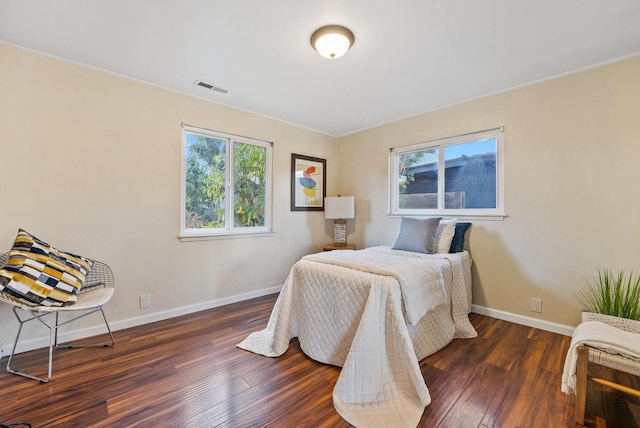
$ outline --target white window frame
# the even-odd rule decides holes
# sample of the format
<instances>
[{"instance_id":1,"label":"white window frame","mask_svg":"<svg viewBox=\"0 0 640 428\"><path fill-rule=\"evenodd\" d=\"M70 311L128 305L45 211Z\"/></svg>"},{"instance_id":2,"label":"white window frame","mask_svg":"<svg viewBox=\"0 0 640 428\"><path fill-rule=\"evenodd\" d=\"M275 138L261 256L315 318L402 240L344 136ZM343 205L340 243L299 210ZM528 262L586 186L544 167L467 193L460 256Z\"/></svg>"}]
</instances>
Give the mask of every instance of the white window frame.
<instances>
[{"instance_id":1,"label":"white window frame","mask_svg":"<svg viewBox=\"0 0 640 428\"><path fill-rule=\"evenodd\" d=\"M180 230L179 237L182 239L197 238L235 237L264 235L273 233L272 221L273 179L272 159L273 143L255 139L183 124L182 131L181 175ZM226 141L225 159L226 171L225 228L208 228L186 229L186 176L187 172L186 163L186 133L200 135ZM265 226L249 227L235 227L233 214L234 204L233 192L234 186L234 142L249 144L266 148L266 155L265 178L266 182L265 209Z\"/></svg>"},{"instance_id":2,"label":"white window frame","mask_svg":"<svg viewBox=\"0 0 640 428\"><path fill-rule=\"evenodd\" d=\"M388 216L418 216L431 215L468 218L486 218L503 219L506 215L504 196L504 127L430 141L403 147L391 148L389 159L389 189ZM489 138L496 138L496 208L444 209L445 172L444 147L473 142ZM399 166L397 161L399 156L406 153L433 148L438 148L438 209L400 209L399 204Z\"/></svg>"}]
</instances>

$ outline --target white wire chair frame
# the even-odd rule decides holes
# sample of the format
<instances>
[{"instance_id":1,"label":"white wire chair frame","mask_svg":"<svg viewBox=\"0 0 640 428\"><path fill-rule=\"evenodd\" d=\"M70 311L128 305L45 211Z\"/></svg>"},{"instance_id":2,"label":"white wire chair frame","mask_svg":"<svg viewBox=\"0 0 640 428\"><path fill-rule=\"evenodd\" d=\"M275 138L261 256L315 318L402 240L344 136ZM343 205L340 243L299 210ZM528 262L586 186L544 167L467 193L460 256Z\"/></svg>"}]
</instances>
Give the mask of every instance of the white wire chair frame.
<instances>
[{"instance_id":1,"label":"white wire chair frame","mask_svg":"<svg viewBox=\"0 0 640 428\"><path fill-rule=\"evenodd\" d=\"M61 348L70 349L84 347L109 347L114 345L115 341L104 311L103 306L112 298L115 288L115 282L111 268L103 262L94 260L92 270L88 273L82 286L77 295L77 302L71 305L58 307L44 306L28 306L13 299L0 292L0 302L5 302L12 306L13 312L19 323L18 329L11 353L7 362L7 371L14 374L45 383L52 379L52 372L53 352L54 348ZM48 371L46 377L40 377L14 369L11 365L17 349L23 326L27 323L36 320L49 329ZM104 322L111 342L83 344L58 343L58 332L60 328L99 311ZM60 322L60 313L79 313L71 318ZM0 266L4 266L9 258L9 252L0 255ZM48 316L54 315L53 322Z\"/></svg>"}]
</instances>

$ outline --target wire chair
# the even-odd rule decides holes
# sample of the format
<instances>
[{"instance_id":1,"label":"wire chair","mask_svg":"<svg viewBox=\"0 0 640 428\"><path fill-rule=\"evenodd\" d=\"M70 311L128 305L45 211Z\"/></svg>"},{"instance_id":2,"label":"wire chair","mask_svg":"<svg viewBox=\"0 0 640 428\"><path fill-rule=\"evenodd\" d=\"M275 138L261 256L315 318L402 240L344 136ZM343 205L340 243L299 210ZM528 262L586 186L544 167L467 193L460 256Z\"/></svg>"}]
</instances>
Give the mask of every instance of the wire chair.
<instances>
[{"instance_id":1,"label":"wire chair","mask_svg":"<svg viewBox=\"0 0 640 428\"><path fill-rule=\"evenodd\" d=\"M110 267L104 263L94 260L92 269L87 275L83 285L77 295L77 302L71 305L58 307L46 306L31 306L23 304L17 301L0 291L0 301L11 305L14 314L20 324L7 365L8 372L45 383L52 379L53 348L106 347L114 346L115 342L111 329L103 310L103 306L112 298L115 288L115 281ZM17 349L23 326L32 320L37 320L49 329L49 340L48 371L46 377L40 377L13 369L11 365ZM58 330L62 327L96 312L100 311L110 338L110 343L82 344L58 344ZM4 266L10 257L8 252L0 256L0 266ZM74 313L73 317L61 322L59 317L60 313ZM53 315L53 320L48 316Z\"/></svg>"}]
</instances>

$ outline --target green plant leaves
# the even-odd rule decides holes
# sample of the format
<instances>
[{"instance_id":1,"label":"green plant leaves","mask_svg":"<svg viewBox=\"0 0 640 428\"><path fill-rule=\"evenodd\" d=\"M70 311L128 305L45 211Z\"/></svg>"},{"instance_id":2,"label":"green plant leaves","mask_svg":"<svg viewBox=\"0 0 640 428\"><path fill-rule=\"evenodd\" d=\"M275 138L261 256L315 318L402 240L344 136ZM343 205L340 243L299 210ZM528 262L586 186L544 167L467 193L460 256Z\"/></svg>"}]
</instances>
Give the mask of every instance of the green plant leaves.
<instances>
[{"instance_id":1,"label":"green plant leaves","mask_svg":"<svg viewBox=\"0 0 640 428\"><path fill-rule=\"evenodd\" d=\"M587 287L574 293L576 299L586 311L593 312L635 320L640 320L640 276L631 271L627 273L623 271L614 272L608 269L598 269L598 272L592 281L587 281Z\"/></svg>"}]
</instances>

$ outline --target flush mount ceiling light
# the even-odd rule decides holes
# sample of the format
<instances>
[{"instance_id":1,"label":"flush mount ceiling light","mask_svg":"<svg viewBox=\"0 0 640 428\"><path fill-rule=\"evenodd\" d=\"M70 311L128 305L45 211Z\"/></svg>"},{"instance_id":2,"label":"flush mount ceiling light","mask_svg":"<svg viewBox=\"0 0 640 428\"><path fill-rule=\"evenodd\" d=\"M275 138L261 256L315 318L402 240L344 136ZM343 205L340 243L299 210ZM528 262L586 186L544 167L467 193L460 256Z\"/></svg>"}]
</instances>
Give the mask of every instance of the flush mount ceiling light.
<instances>
[{"instance_id":1,"label":"flush mount ceiling light","mask_svg":"<svg viewBox=\"0 0 640 428\"><path fill-rule=\"evenodd\" d=\"M336 25L329 25L318 29L311 35L311 46L322 56L329 59L336 59L344 55L353 44L354 42L354 34L348 29L344 27Z\"/></svg>"}]
</instances>

